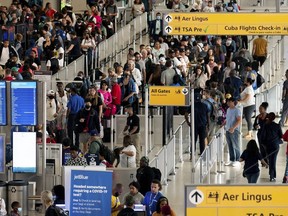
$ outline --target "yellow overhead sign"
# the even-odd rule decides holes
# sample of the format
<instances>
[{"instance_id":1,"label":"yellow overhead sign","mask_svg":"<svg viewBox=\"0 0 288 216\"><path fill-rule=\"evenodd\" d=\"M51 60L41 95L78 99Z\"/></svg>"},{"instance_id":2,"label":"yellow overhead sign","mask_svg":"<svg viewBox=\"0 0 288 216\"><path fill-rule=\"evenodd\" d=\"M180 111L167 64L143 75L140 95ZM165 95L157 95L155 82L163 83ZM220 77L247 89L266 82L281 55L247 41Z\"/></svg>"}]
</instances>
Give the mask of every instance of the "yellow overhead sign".
<instances>
[{"instance_id":1,"label":"yellow overhead sign","mask_svg":"<svg viewBox=\"0 0 288 216\"><path fill-rule=\"evenodd\" d=\"M149 89L149 104L153 106L184 106L189 105L190 98L189 97L189 92L188 87L180 86L150 86Z\"/></svg>"},{"instance_id":2,"label":"yellow overhead sign","mask_svg":"<svg viewBox=\"0 0 288 216\"><path fill-rule=\"evenodd\" d=\"M264 186L258 185L243 186L233 185L226 186L226 185L219 186L209 185L203 186L186 186L185 189L186 216L195 215L224 216L229 216L233 215L242 216L288 216L288 199L285 197L288 192L288 187L280 185L275 186L271 185Z\"/></svg>"},{"instance_id":3,"label":"yellow overhead sign","mask_svg":"<svg viewBox=\"0 0 288 216\"><path fill-rule=\"evenodd\" d=\"M164 30L166 34L173 35L288 35L288 14L284 13L214 13L171 13L164 16Z\"/></svg>"}]
</instances>

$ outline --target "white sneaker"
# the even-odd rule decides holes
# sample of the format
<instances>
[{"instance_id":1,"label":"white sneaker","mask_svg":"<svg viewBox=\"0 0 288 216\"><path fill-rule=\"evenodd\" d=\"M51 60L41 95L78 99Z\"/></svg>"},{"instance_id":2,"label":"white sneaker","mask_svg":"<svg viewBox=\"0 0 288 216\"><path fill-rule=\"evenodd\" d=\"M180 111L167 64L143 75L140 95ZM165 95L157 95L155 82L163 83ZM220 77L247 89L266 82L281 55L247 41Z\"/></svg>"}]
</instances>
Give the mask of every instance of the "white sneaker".
<instances>
[{"instance_id":1,"label":"white sneaker","mask_svg":"<svg viewBox=\"0 0 288 216\"><path fill-rule=\"evenodd\" d=\"M228 166L232 166L233 162L231 161L227 162L223 165Z\"/></svg>"},{"instance_id":2,"label":"white sneaker","mask_svg":"<svg viewBox=\"0 0 288 216\"><path fill-rule=\"evenodd\" d=\"M240 162L239 161L235 161L233 162L232 163L232 167L235 167L240 165Z\"/></svg>"}]
</instances>

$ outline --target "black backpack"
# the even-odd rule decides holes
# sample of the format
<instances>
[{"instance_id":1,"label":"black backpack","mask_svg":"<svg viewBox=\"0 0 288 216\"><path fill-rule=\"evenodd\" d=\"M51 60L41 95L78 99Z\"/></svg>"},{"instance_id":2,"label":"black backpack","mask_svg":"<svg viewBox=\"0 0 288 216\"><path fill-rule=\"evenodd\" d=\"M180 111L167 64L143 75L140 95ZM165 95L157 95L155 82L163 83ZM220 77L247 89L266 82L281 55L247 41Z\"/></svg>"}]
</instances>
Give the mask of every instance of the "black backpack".
<instances>
[{"instance_id":1,"label":"black backpack","mask_svg":"<svg viewBox=\"0 0 288 216\"><path fill-rule=\"evenodd\" d=\"M154 167L152 167L152 168L154 175L154 179L156 179L160 181L161 182L162 173L161 172L158 168Z\"/></svg>"},{"instance_id":2,"label":"black backpack","mask_svg":"<svg viewBox=\"0 0 288 216\"><path fill-rule=\"evenodd\" d=\"M69 214L69 213L65 211L61 208L57 206L54 205L49 208L54 209L55 215L56 216L68 216Z\"/></svg>"},{"instance_id":3,"label":"black backpack","mask_svg":"<svg viewBox=\"0 0 288 216\"><path fill-rule=\"evenodd\" d=\"M52 58L50 59L51 65L50 70L51 70L53 75L58 72L58 71L60 68L59 64L59 60L56 58Z\"/></svg>"},{"instance_id":4,"label":"black backpack","mask_svg":"<svg viewBox=\"0 0 288 216\"><path fill-rule=\"evenodd\" d=\"M107 162L112 165L113 165L115 158L113 151L108 148L107 146L102 143L101 142L100 148L100 152L104 152L104 157Z\"/></svg>"},{"instance_id":5,"label":"black backpack","mask_svg":"<svg viewBox=\"0 0 288 216\"><path fill-rule=\"evenodd\" d=\"M179 82L178 82L181 86L185 86L185 82L182 77L183 76L180 76L177 72L176 68L173 68L175 72L175 74L173 78L174 81L174 77L178 77L176 79L178 80L179 78Z\"/></svg>"}]
</instances>

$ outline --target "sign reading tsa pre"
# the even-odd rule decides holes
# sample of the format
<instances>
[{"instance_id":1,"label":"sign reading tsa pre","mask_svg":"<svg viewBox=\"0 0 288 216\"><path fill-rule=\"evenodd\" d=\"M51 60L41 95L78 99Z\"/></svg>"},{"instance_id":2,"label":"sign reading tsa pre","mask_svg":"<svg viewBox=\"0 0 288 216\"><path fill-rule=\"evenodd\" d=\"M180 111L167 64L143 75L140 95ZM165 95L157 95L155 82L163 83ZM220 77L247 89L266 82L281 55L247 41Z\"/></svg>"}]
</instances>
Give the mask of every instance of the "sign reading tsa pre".
<instances>
[{"instance_id":1,"label":"sign reading tsa pre","mask_svg":"<svg viewBox=\"0 0 288 216\"><path fill-rule=\"evenodd\" d=\"M189 93L189 88L184 86L150 86L149 89L149 104L153 106L188 106L190 102Z\"/></svg>"},{"instance_id":2,"label":"sign reading tsa pre","mask_svg":"<svg viewBox=\"0 0 288 216\"><path fill-rule=\"evenodd\" d=\"M226 13L170 13L165 15L163 19L164 20L163 25L164 33L171 35L266 35L288 35L288 26L287 22L288 18L288 13L229 13L229 17Z\"/></svg>"},{"instance_id":3,"label":"sign reading tsa pre","mask_svg":"<svg viewBox=\"0 0 288 216\"><path fill-rule=\"evenodd\" d=\"M288 201L285 197L288 192L288 187L280 185L252 185L248 186L238 185L223 185L219 186L213 185L202 185L200 186L195 185L191 186L185 186L185 216L196 215L223 216L229 216L233 215L242 216L288 216Z\"/></svg>"},{"instance_id":4,"label":"sign reading tsa pre","mask_svg":"<svg viewBox=\"0 0 288 216\"><path fill-rule=\"evenodd\" d=\"M71 178L70 201L70 216L80 216L92 215L111 216L111 205L112 183L112 172L102 171L71 170Z\"/></svg>"}]
</instances>

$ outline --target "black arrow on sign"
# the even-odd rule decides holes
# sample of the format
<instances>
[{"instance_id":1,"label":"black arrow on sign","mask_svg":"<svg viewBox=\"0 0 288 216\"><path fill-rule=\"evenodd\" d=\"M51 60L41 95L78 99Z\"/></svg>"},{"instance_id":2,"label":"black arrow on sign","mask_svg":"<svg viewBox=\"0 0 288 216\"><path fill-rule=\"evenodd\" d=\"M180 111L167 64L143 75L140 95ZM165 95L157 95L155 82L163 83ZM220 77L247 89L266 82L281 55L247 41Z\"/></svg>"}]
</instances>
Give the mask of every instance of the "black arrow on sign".
<instances>
[{"instance_id":1,"label":"black arrow on sign","mask_svg":"<svg viewBox=\"0 0 288 216\"><path fill-rule=\"evenodd\" d=\"M172 29L170 26L169 26L168 25L165 29L169 34Z\"/></svg>"},{"instance_id":2,"label":"black arrow on sign","mask_svg":"<svg viewBox=\"0 0 288 216\"><path fill-rule=\"evenodd\" d=\"M198 203L198 197L201 198L202 198L201 194L196 191L191 197L192 199L195 195L195 202Z\"/></svg>"},{"instance_id":3,"label":"black arrow on sign","mask_svg":"<svg viewBox=\"0 0 288 216\"><path fill-rule=\"evenodd\" d=\"M172 17L169 15L167 16L166 17L166 21L169 22L170 22L171 19L172 21Z\"/></svg>"}]
</instances>

